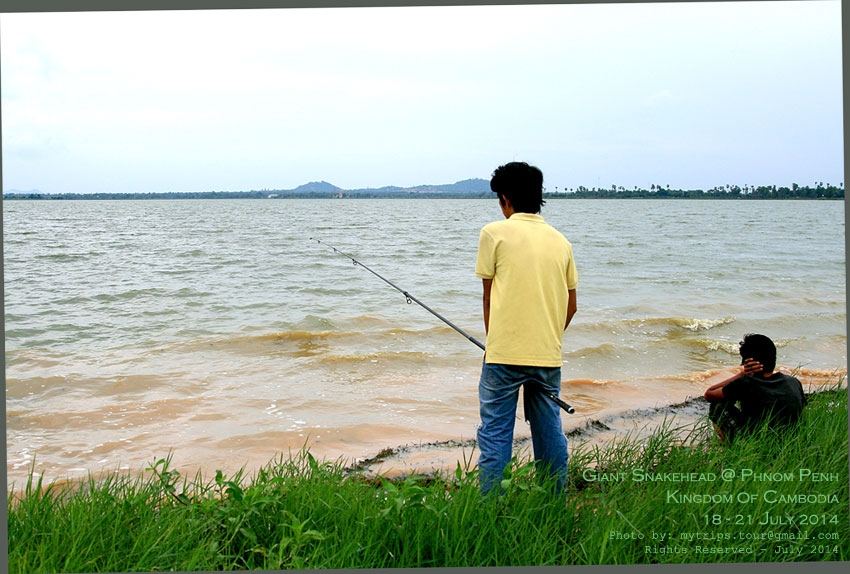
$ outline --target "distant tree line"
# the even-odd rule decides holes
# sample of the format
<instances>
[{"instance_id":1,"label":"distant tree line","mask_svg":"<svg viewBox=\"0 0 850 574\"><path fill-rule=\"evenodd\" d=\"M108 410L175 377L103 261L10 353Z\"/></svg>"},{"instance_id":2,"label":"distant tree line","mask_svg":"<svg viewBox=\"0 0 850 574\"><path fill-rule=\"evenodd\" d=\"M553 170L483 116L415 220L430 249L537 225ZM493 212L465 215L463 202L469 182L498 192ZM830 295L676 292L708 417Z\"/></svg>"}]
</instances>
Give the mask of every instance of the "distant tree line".
<instances>
[{"instance_id":1,"label":"distant tree line","mask_svg":"<svg viewBox=\"0 0 850 574\"><path fill-rule=\"evenodd\" d=\"M326 199L355 198L361 199L374 198L449 198L460 199L493 197L493 193L423 192L391 192L369 191L317 192L267 191L263 192L249 191L247 192L172 192L150 193L90 193L86 194L76 193L51 194L39 193L12 193L3 195L3 200L149 200L230 199L303 199L307 198Z\"/></svg>"},{"instance_id":2,"label":"distant tree line","mask_svg":"<svg viewBox=\"0 0 850 574\"><path fill-rule=\"evenodd\" d=\"M123 200L184 199L266 199L269 192L252 191L244 192L217 192L213 192L169 192L127 193L64 193L58 194L36 193L24 193L4 194L4 200L25 199L36 200Z\"/></svg>"},{"instance_id":3,"label":"distant tree line","mask_svg":"<svg viewBox=\"0 0 850 574\"><path fill-rule=\"evenodd\" d=\"M735 185L716 186L708 190L696 189L671 189L669 185L652 184L648 190L636 187L629 189L614 185L609 188L589 188L582 186L560 190L556 189L555 193L545 193L546 198L583 198L590 199L635 198L648 199L659 198L704 199L844 199L845 192L843 182L838 186L818 182L812 186L803 186L793 183L791 187Z\"/></svg>"},{"instance_id":4,"label":"distant tree line","mask_svg":"<svg viewBox=\"0 0 850 574\"><path fill-rule=\"evenodd\" d=\"M144 200L199 199L268 199L313 198L327 199L338 198L493 198L492 191L417 191L395 188L385 191L378 189L323 191L271 190L188 192L128 193L64 193L60 194L32 193L8 193L3 196L4 200ZM812 186L800 186L794 182L791 187L735 185L716 186L708 190L696 189L671 189L669 185L652 184L648 190L636 187L629 189L614 184L610 188L582 187L558 189L544 194L545 198L626 199L659 199L668 198L691 199L844 199L844 185L835 186L829 183L818 182Z\"/></svg>"}]
</instances>

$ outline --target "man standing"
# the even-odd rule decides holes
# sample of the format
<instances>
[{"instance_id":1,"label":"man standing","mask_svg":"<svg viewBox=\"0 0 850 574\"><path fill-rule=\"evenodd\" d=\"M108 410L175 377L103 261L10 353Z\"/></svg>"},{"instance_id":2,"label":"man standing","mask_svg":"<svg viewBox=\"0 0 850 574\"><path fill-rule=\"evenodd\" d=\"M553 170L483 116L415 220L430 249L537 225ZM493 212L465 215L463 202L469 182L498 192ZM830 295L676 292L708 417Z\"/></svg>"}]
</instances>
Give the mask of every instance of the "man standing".
<instances>
[{"instance_id":1,"label":"man standing","mask_svg":"<svg viewBox=\"0 0 850 574\"><path fill-rule=\"evenodd\" d=\"M555 476L559 492L565 488L567 476L567 440L562 430L559 407L542 393L542 388L558 396L560 389L562 359L561 344L562 336L577 309L576 292L578 278L571 245L563 235L545 222L539 214L542 204L543 175L540 170L523 162L511 162L496 169L490 182L491 190L496 193L505 219L485 226L481 229L475 273L483 280L483 311L486 336L486 350L479 386L481 424L478 429L479 463L481 489L485 494L500 483L504 470L511 458L515 415L520 386L524 388L525 415L531 427L533 451L539 469Z\"/></svg>"}]
</instances>

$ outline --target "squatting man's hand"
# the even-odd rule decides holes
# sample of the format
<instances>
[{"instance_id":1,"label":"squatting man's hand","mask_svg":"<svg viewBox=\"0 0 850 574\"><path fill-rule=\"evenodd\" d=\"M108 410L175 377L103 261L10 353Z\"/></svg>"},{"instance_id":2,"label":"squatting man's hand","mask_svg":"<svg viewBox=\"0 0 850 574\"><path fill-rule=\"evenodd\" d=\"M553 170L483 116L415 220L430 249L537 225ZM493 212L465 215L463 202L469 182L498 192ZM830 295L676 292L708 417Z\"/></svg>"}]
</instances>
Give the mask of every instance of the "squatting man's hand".
<instances>
[{"instance_id":1,"label":"squatting man's hand","mask_svg":"<svg viewBox=\"0 0 850 574\"><path fill-rule=\"evenodd\" d=\"M758 361L749 357L742 362L741 373L744 375L757 375L762 373L764 369L762 364Z\"/></svg>"}]
</instances>

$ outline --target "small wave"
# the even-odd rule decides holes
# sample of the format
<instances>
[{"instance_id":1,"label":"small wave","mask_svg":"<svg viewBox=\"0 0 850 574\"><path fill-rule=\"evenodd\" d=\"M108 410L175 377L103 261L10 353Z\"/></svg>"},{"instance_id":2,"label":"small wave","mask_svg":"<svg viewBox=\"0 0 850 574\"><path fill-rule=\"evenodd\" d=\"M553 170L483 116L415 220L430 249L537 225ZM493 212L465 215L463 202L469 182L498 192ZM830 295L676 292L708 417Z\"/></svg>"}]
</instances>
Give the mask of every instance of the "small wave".
<instances>
[{"instance_id":1,"label":"small wave","mask_svg":"<svg viewBox=\"0 0 850 574\"><path fill-rule=\"evenodd\" d=\"M444 325L438 325L424 329L393 328L383 331L378 334L387 335L391 337L408 336L421 336L431 334L442 334L455 333L455 331L449 327Z\"/></svg>"},{"instance_id":2,"label":"small wave","mask_svg":"<svg viewBox=\"0 0 850 574\"><path fill-rule=\"evenodd\" d=\"M731 373L728 369L709 369L704 371L698 371L680 374L669 375L663 378L674 381L680 381L698 383L702 383L721 373L729 371Z\"/></svg>"},{"instance_id":3,"label":"small wave","mask_svg":"<svg viewBox=\"0 0 850 574\"><path fill-rule=\"evenodd\" d=\"M840 385L842 388L847 386L847 368L823 369L813 369L797 367L789 367L780 366L778 370L799 378L804 385L808 386L808 391L814 387L824 387L828 388L835 385Z\"/></svg>"},{"instance_id":4,"label":"small wave","mask_svg":"<svg viewBox=\"0 0 850 574\"><path fill-rule=\"evenodd\" d=\"M739 343L737 340L733 341L722 339L697 338L687 340L686 343L699 349L710 351L721 351L734 356L739 357ZM777 348L781 348L785 347L791 343L792 339L778 339L773 341Z\"/></svg>"},{"instance_id":5,"label":"small wave","mask_svg":"<svg viewBox=\"0 0 850 574\"><path fill-rule=\"evenodd\" d=\"M395 324L395 322L389 321L385 318L371 315L359 315L348 320L355 326L382 326Z\"/></svg>"},{"instance_id":6,"label":"small wave","mask_svg":"<svg viewBox=\"0 0 850 574\"><path fill-rule=\"evenodd\" d=\"M566 356L573 357L579 357L583 358L592 357L604 357L613 355L617 352L618 347L611 343L602 343L600 345L585 347L568 352Z\"/></svg>"},{"instance_id":7,"label":"small wave","mask_svg":"<svg viewBox=\"0 0 850 574\"><path fill-rule=\"evenodd\" d=\"M382 352L352 355L325 355L316 359L318 363L330 365L352 363L359 364L397 362L420 362L432 359L432 355L423 352L403 351L397 352Z\"/></svg>"},{"instance_id":8,"label":"small wave","mask_svg":"<svg viewBox=\"0 0 850 574\"><path fill-rule=\"evenodd\" d=\"M294 330L260 334L210 337L205 337L162 347L159 351L165 351L171 347L186 351L204 350L203 351L217 350L239 354L257 355L276 354L281 352L298 356L308 356L316 354L327 348L329 340L342 338L361 334L326 330L320 331Z\"/></svg>"},{"instance_id":9,"label":"small wave","mask_svg":"<svg viewBox=\"0 0 850 574\"><path fill-rule=\"evenodd\" d=\"M737 342L731 342L723 340L703 339L696 339L692 341L694 345L702 348L708 351L721 351L731 355L738 356L739 354L739 346Z\"/></svg>"},{"instance_id":10,"label":"small wave","mask_svg":"<svg viewBox=\"0 0 850 574\"><path fill-rule=\"evenodd\" d=\"M628 325L638 328L647 326L668 327L687 330L692 332L705 331L724 325L733 323L736 319L730 316L717 319L702 319L686 317L653 317L638 319L631 319L624 321Z\"/></svg>"},{"instance_id":11,"label":"small wave","mask_svg":"<svg viewBox=\"0 0 850 574\"><path fill-rule=\"evenodd\" d=\"M366 344L368 349L378 347L376 340L393 341L403 337L416 338L453 333L448 327L438 326L420 330L397 328L386 328L369 331L359 330L323 329L314 330L294 327L286 330L262 333L235 334L227 336L205 337L206 333L200 333L203 337L190 341L167 345L158 351L164 351L171 347L189 351L198 350L208 351L213 350L253 355L278 354L282 353L297 357L310 357L325 353L331 348L345 349L351 343L359 348ZM187 337L194 333L185 333ZM329 359L332 363L336 359ZM342 361L355 359L349 358Z\"/></svg>"},{"instance_id":12,"label":"small wave","mask_svg":"<svg viewBox=\"0 0 850 574\"><path fill-rule=\"evenodd\" d=\"M54 355L52 356L42 350L30 349L20 349L16 350L9 350L6 354L6 367L17 367L22 366L38 368L48 368L58 366L63 364L63 357Z\"/></svg>"},{"instance_id":13,"label":"small wave","mask_svg":"<svg viewBox=\"0 0 850 574\"><path fill-rule=\"evenodd\" d=\"M55 262L67 262L78 261L88 259L88 255L84 254L48 254L46 255L36 255L35 258L38 259L42 259Z\"/></svg>"},{"instance_id":14,"label":"small wave","mask_svg":"<svg viewBox=\"0 0 850 574\"><path fill-rule=\"evenodd\" d=\"M321 330L319 329L331 330L336 329L336 325L330 320L324 317L310 314L306 316L294 326L298 329L311 330Z\"/></svg>"},{"instance_id":15,"label":"small wave","mask_svg":"<svg viewBox=\"0 0 850 574\"><path fill-rule=\"evenodd\" d=\"M7 330L5 334L7 340L25 340L24 346L31 348L40 347L48 347L57 343L74 343L84 339L88 339L110 326L99 323L86 324L68 323L52 323L42 327L34 328L22 328ZM39 337L51 337L48 339L36 339Z\"/></svg>"},{"instance_id":16,"label":"small wave","mask_svg":"<svg viewBox=\"0 0 850 574\"><path fill-rule=\"evenodd\" d=\"M689 319L683 320L679 323L681 327L690 331L700 331L709 330L719 326L729 324L735 321L735 317L727 317L715 320L707 319Z\"/></svg>"},{"instance_id":17,"label":"small wave","mask_svg":"<svg viewBox=\"0 0 850 574\"><path fill-rule=\"evenodd\" d=\"M209 292L199 291L195 289L186 287L173 292L172 295L179 298L196 297L205 297L211 295Z\"/></svg>"},{"instance_id":18,"label":"small wave","mask_svg":"<svg viewBox=\"0 0 850 574\"><path fill-rule=\"evenodd\" d=\"M145 310L138 313L137 314L144 317L155 317L175 315L179 315L180 311L173 309L159 309L155 310Z\"/></svg>"},{"instance_id":19,"label":"small wave","mask_svg":"<svg viewBox=\"0 0 850 574\"><path fill-rule=\"evenodd\" d=\"M150 288L148 289L133 289L117 293L102 293L94 296L93 299L100 302L109 302L124 301L139 298L153 296L161 296L167 294L166 290L159 288Z\"/></svg>"},{"instance_id":20,"label":"small wave","mask_svg":"<svg viewBox=\"0 0 850 574\"><path fill-rule=\"evenodd\" d=\"M839 369L815 369L801 368L797 370L800 375L810 377L833 377L846 376L847 372L847 368Z\"/></svg>"},{"instance_id":21,"label":"small wave","mask_svg":"<svg viewBox=\"0 0 850 574\"><path fill-rule=\"evenodd\" d=\"M301 287L296 289L295 292L299 294L327 296L336 296L343 297L351 293L351 289L347 287L341 287L337 288L322 286L324 287L312 286L307 287Z\"/></svg>"},{"instance_id":22,"label":"small wave","mask_svg":"<svg viewBox=\"0 0 850 574\"><path fill-rule=\"evenodd\" d=\"M339 338L356 334L336 331L313 331L299 330L297 331L285 331L245 337L240 339L247 341L268 342L292 341L297 342L307 342L322 341L334 338Z\"/></svg>"},{"instance_id":23,"label":"small wave","mask_svg":"<svg viewBox=\"0 0 850 574\"><path fill-rule=\"evenodd\" d=\"M77 295L73 296L54 300L49 302L50 304L61 305L75 305L89 302L93 299L87 296Z\"/></svg>"},{"instance_id":24,"label":"small wave","mask_svg":"<svg viewBox=\"0 0 850 574\"><path fill-rule=\"evenodd\" d=\"M33 396L37 396L43 398L49 394L59 393L66 394L68 390L68 379L64 376L58 376L55 375L43 377L39 376L23 378L8 377L6 380L6 396L7 400L21 399ZM10 416L12 411L7 411L7 417Z\"/></svg>"},{"instance_id":25,"label":"small wave","mask_svg":"<svg viewBox=\"0 0 850 574\"><path fill-rule=\"evenodd\" d=\"M569 379L563 381L563 384L574 386L588 386L586 385L604 386L615 382L615 381L603 379Z\"/></svg>"},{"instance_id":26,"label":"small wave","mask_svg":"<svg viewBox=\"0 0 850 574\"><path fill-rule=\"evenodd\" d=\"M345 320L346 326L361 329L370 327L376 329L376 335L384 335L395 337L404 335L419 336L429 334L433 334L454 332L451 328L446 325L436 322L433 326L421 329L417 329L400 325L402 322L396 319L388 319L381 317L369 315L361 315Z\"/></svg>"},{"instance_id":27,"label":"small wave","mask_svg":"<svg viewBox=\"0 0 850 574\"><path fill-rule=\"evenodd\" d=\"M114 293L101 293L91 298L92 300L104 303L127 301L135 299L150 297L165 298L173 297L180 299L185 299L195 297L205 297L210 295L210 293L186 287L175 290L170 290L154 287L143 289L131 289Z\"/></svg>"},{"instance_id":28,"label":"small wave","mask_svg":"<svg viewBox=\"0 0 850 574\"><path fill-rule=\"evenodd\" d=\"M5 332L5 337L8 339L19 339L37 336L41 335L46 332L46 329L36 328L18 328L16 329L7 329Z\"/></svg>"}]
</instances>

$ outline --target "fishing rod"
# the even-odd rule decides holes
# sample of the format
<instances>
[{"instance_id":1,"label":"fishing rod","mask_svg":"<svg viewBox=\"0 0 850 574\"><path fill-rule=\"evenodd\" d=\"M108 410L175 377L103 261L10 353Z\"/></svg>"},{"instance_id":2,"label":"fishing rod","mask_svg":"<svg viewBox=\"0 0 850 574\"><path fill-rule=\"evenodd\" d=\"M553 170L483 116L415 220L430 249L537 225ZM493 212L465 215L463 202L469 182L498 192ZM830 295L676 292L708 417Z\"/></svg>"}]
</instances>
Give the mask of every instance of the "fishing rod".
<instances>
[{"instance_id":1,"label":"fishing rod","mask_svg":"<svg viewBox=\"0 0 850 574\"><path fill-rule=\"evenodd\" d=\"M351 260L356 267L358 265L371 273L397 290L404 295L408 304L415 302L469 340L483 351L485 350L485 346L478 340L440 314L423 303L407 291L402 289L395 284L351 256L339 250L333 246L315 238L309 238L331 249L335 252ZM550 392L541 386L540 391L569 414L574 414L575 411L573 407L562 400L555 394Z\"/></svg>"}]
</instances>

